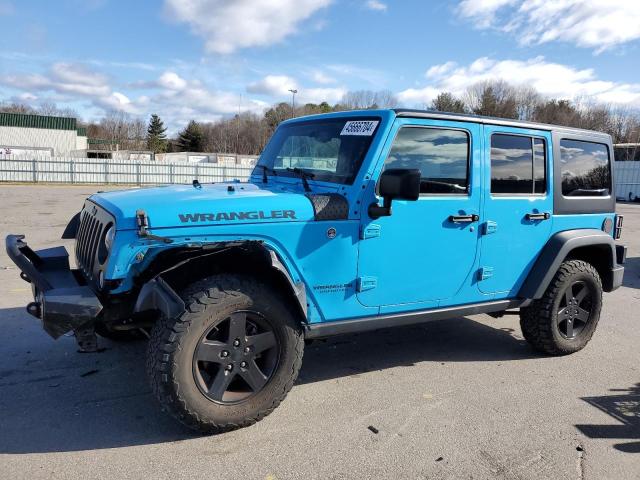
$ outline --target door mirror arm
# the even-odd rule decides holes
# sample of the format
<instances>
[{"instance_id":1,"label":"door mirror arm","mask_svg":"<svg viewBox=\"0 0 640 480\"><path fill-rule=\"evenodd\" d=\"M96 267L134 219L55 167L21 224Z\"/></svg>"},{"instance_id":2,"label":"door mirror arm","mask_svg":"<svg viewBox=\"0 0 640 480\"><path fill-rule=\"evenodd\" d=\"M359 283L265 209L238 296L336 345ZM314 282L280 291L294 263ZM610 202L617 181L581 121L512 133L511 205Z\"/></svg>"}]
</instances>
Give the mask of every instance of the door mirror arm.
<instances>
[{"instance_id":1,"label":"door mirror arm","mask_svg":"<svg viewBox=\"0 0 640 480\"><path fill-rule=\"evenodd\" d=\"M419 198L420 192L421 172L417 169L386 169L380 176L378 188L379 194L383 199L383 204L381 207L376 201L369 205L368 214L373 220L383 216L390 216L392 213L392 202L394 199L415 201Z\"/></svg>"},{"instance_id":2,"label":"door mirror arm","mask_svg":"<svg viewBox=\"0 0 640 480\"><path fill-rule=\"evenodd\" d=\"M392 197L383 197L383 206L381 206L376 202L370 203L368 210L368 214L372 219L376 219L385 216L390 216L392 213Z\"/></svg>"}]
</instances>

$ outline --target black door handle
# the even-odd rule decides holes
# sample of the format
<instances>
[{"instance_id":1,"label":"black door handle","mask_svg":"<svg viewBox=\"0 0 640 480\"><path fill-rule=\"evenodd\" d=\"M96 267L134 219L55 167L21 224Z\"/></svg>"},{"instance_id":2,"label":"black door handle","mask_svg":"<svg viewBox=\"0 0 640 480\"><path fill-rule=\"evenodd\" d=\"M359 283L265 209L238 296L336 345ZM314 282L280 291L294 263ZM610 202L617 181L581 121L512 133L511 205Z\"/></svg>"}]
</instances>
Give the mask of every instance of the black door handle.
<instances>
[{"instance_id":1,"label":"black door handle","mask_svg":"<svg viewBox=\"0 0 640 480\"><path fill-rule=\"evenodd\" d=\"M550 218L550 213L546 212L542 213L529 213L525 215L526 220L530 221L541 220L546 220Z\"/></svg>"},{"instance_id":2,"label":"black door handle","mask_svg":"<svg viewBox=\"0 0 640 480\"><path fill-rule=\"evenodd\" d=\"M473 214L469 215L452 215L449 217L449 221L455 223L469 223L476 222L479 220L479 216L476 214Z\"/></svg>"}]
</instances>

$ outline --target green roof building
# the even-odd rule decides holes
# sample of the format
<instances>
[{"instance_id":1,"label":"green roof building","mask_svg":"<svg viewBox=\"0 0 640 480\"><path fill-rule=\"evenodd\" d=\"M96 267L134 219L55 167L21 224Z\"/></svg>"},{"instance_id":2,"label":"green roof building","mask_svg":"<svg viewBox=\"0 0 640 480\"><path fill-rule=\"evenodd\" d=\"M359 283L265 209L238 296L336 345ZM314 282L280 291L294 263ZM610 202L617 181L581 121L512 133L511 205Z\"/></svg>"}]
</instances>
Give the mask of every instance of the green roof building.
<instances>
[{"instance_id":1,"label":"green roof building","mask_svg":"<svg viewBox=\"0 0 640 480\"><path fill-rule=\"evenodd\" d=\"M57 156L66 157L78 152L87 150L86 128L78 128L76 118L0 112L0 154L47 156Z\"/></svg>"}]
</instances>

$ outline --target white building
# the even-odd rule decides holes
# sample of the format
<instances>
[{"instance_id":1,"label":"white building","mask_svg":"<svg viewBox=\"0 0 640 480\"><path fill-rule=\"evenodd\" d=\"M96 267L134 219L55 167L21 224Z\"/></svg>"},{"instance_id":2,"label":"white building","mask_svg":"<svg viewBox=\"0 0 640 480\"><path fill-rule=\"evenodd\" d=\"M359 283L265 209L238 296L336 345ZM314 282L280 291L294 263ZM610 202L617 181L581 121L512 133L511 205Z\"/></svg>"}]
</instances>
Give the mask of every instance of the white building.
<instances>
[{"instance_id":1,"label":"white building","mask_svg":"<svg viewBox=\"0 0 640 480\"><path fill-rule=\"evenodd\" d=\"M77 127L77 123L75 118L0 112L0 154L38 156L68 156L72 151L83 150L87 149L86 129Z\"/></svg>"},{"instance_id":2,"label":"white building","mask_svg":"<svg viewBox=\"0 0 640 480\"><path fill-rule=\"evenodd\" d=\"M234 166L253 167L257 162L258 156L252 155L243 155L197 152L170 152L155 155L156 160L160 162L171 163L214 163L223 166Z\"/></svg>"}]
</instances>

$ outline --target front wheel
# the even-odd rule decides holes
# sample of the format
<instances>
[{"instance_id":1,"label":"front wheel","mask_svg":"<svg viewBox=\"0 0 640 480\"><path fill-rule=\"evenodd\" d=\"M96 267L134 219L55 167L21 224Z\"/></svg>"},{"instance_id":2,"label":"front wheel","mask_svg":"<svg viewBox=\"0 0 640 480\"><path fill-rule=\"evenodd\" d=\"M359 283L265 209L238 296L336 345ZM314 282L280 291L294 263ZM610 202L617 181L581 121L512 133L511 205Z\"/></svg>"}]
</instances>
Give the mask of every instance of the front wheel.
<instances>
[{"instance_id":1,"label":"front wheel","mask_svg":"<svg viewBox=\"0 0 640 480\"><path fill-rule=\"evenodd\" d=\"M536 350L553 355L564 355L576 352L584 348L591 338L599 320L602 302L602 284L598 273L592 265L580 260L570 260L562 263L542 298L533 301L530 306L520 309L520 322L523 336Z\"/></svg>"},{"instance_id":2,"label":"front wheel","mask_svg":"<svg viewBox=\"0 0 640 480\"><path fill-rule=\"evenodd\" d=\"M148 349L147 368L153 389L162 406L187 426L205 433L215 433L250 425L263 418L279 405L293 385L301 365L304 342L299 322L286 300L267 286L250 278L237 275L217 275L200 281L188 287L182 294L187 310L179 319L159 319L152 331Z\"/></svg>"}]
</instances>

